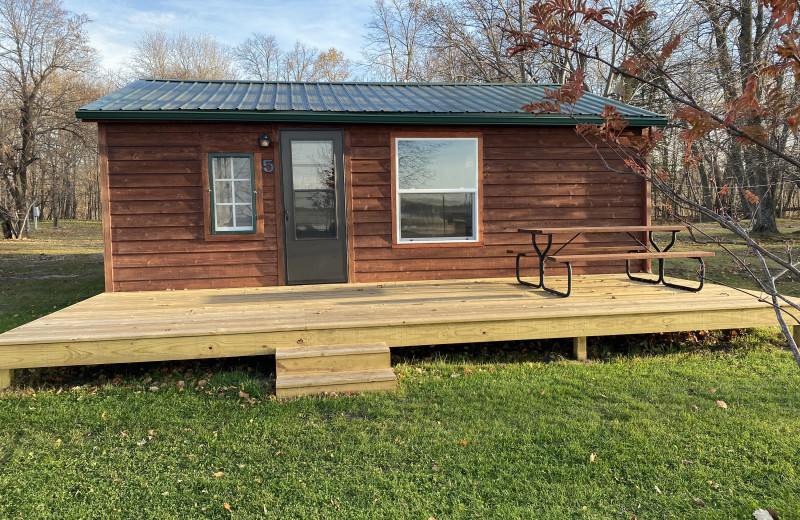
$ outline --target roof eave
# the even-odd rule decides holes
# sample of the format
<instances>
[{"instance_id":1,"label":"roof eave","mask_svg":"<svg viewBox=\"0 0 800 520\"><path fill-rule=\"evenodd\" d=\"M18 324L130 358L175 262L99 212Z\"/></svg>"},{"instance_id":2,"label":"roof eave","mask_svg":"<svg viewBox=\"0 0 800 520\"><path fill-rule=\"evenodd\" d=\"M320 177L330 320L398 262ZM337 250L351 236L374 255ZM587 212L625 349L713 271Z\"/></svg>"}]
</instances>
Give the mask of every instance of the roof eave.
<instances>
[{"instance_id":1,"label":"roof eave","mask_svg":"<svg viewBox=\"0 0 800 520\"><path fill-rule=\"evenodd\" d=\"M406 124L451 125L511 125L534 126L572 126L578 123L604 123L600 117L587 115L569 116L561 114L538 115L523 113L418 113L340 112L255 111L169 111L77 110L76 118L86 121L236 121L315 123L383 123ZM625 118L631 127L666 127L667 119L659 116L629 116Z\"/></svg>"}]
</instances>

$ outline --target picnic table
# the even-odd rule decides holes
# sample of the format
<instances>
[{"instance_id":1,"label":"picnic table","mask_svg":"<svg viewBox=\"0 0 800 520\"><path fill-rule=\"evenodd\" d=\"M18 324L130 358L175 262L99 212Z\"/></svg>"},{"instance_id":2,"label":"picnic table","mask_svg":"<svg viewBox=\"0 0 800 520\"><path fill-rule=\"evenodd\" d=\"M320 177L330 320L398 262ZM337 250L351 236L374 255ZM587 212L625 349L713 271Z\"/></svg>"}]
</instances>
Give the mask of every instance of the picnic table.
<instances>
[{"instance_id":1,"label":"picnic table","mask_svg":"<svg viewBox=\"0 0 800 520\"><path fill-rule=\"evenodd\" d=\"M555 227L549 228L520 228L517 232L530 234L533 247L538 260L539 272L539 284L523 280L520 273L520 260L530 255L525 252L518 253L516 259L516 276L520 284L541 289L565 298L570 295L572 288L572 263L626 260L626 273L629 279L650 284L661 284L668 287L695 292L702 289L704 281L705 264L702 258L714 256L714 252L700 251L670 251L675 243L677 233L688 229L685 225L638 225L630 226ZM687 286L667 281L664 275L664 264L666 258L693 258L699 261L699 286ZM548 261L566 264L568 277L566 293L545 285L545 266ZM608 234L622 238L617 245L598 247L583 247L572 252L564 250L575 244L575 240L582 235L601 235ZM632 275L630 269L630 260L659 260L658 278L652 279ZM652 234L657 232L671 232L671 239L665 244L658 245ZM572 236L552 253L554 235Z\"/></svg>"}]
</instances>

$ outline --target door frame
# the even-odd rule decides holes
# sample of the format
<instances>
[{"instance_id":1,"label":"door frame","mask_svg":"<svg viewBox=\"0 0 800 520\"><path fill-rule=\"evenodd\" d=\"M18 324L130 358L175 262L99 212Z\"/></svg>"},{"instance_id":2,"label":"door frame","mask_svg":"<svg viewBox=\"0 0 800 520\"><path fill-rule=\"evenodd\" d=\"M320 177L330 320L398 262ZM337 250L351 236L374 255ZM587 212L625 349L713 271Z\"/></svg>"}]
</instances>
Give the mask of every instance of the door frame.
<instances>
[{"instance_id":1,"label":"door frame","mask_svg":"<svg viewBox=\"0 0 800 520\"><path fill-rule=\"evenodd\" d=\"M345 131L340 128L291 128L278 130L278 147L276 154L278 158L279 213L277 217L282 224L283 235L280 246L283 250L283 265L282 282L286 285L296 285L324 283L347 283L350 279L350 235L348 193L348 185L345 168ZM312 140L319 139L332 139L334 148L334 173L336 200L337 237L333 239L318 239L339 244L338 253L342 263L340 272L341 276L336 279L301 281L291 280L290 257L293 248L289 241L299 242L294 236L294 190L289 177L291 165L291 142L297 140ZM310 243L310 239L301 242Z\"/></svg>"}]
</instances>

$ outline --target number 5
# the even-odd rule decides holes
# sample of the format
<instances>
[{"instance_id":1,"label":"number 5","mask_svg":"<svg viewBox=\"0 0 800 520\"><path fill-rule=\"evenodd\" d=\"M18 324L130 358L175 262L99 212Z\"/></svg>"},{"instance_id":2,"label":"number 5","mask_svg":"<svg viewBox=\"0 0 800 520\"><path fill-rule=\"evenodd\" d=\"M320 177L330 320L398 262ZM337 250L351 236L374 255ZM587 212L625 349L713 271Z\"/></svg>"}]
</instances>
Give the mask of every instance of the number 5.
<instances>
[{"instance_id":1,"label":"number 5","mask_svg":"<svg viewBox=\"0 0 800 520\"><path fill-rule=\"evenodd\" d=\"M273 161L272 159L263 159L262 162L262 171L265 173L269 173L273 172L274 168Z\"/></svg>"}]
</instances>

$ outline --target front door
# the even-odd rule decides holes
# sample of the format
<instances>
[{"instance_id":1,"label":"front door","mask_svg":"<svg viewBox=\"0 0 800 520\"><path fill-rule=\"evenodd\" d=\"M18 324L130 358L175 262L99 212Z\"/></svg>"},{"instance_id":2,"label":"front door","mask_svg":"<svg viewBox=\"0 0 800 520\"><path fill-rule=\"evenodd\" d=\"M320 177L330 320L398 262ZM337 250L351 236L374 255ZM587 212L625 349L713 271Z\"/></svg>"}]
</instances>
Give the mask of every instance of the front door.
<instances>
[{"instance_id":1,"label":"front door","mask_svg":"<svg viewBox=\"0 0 800 520\"><path fill-rule=\"evenodd\" d=\"M346 224L344 196L342 132L338 131L281 131L280 140L285 240L286 280L287 284L334 283L347 281L347 269Z\"/></svg>"}]
</instances>

